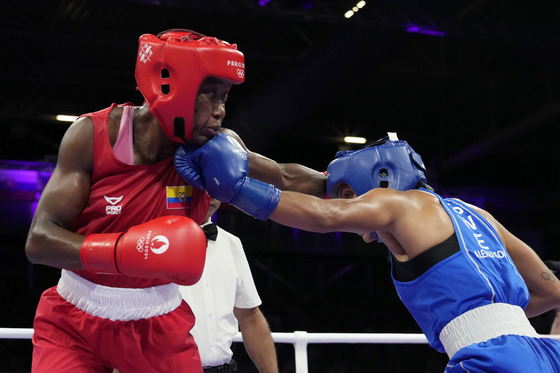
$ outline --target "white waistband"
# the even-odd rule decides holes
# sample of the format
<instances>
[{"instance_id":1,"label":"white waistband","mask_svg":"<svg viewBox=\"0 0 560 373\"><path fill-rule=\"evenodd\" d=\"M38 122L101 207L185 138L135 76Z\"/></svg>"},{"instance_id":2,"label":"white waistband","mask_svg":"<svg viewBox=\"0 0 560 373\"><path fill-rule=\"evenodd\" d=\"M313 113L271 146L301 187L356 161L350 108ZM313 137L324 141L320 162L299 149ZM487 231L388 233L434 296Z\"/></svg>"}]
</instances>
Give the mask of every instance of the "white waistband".
<instances>
[{"instance_id":1,"label":"white waistband","mask_svg":"<svg viewBox=\"0 0 560 373\"><path fill-rule=\"evenodd\" d=\"M529 321L521 307L503 303L495 303L476 308L466 312L449 322L442 330L439 337L450 359L458 350L469 345L482 342L504 335L517 335L533 337L540 337Z\"/></svg>"},{"instance_id":2,"label":"white waistband","mask_svg":"<svg viewBox=\"0 0 560 373\"><path fill-rule=\"evenodd\" d=\"M179 286L173 283L146 288L119 288L105 286L93 283L70 271L62 270L60 279L58 283L57 290L61 297L81 310L91 315L116 321L127 321L143 319L163 315L176 309L181 303L182 299Z\"/></svg>"}]
</instances>

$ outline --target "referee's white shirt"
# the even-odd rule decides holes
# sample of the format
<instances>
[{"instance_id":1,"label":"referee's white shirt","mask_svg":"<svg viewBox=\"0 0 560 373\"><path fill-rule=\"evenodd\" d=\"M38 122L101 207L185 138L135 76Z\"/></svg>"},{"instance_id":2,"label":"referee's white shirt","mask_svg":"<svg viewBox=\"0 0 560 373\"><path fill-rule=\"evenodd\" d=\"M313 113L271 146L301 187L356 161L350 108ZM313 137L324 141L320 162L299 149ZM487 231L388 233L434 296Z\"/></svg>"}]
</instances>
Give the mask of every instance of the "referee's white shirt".
<instances>
[{"instance_id":1,"label":"referee's white shirt","mask_svg":"<svg viewBox=\"0 0 560 373\"><path fill-rule=\"evenodd\" d=\"M234 306L238 308L253 308L259 306L262 302L258 294L240 239L219 227L216 241L208 241L205 265L201 279L193 286L179 286L184 300L191 306L196 318L195 325L191 331L198 346L203 367L219 366L230 361L233 354L231 347L234 335L239 331L238 323L233 313Z\"/></svg>"}]
</instances>

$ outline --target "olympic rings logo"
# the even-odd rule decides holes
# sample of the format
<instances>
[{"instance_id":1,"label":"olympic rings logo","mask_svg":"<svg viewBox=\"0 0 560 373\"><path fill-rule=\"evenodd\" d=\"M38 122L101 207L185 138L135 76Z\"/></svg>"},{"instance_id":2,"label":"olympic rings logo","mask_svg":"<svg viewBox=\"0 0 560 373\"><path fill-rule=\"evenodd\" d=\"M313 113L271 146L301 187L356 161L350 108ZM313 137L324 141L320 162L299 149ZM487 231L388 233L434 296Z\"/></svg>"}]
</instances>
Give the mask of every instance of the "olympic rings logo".
<instances>
[{"instance_id":1,"label":"olympic rings logo","mask_svg":"<svg viewBox=\"0 0 560 373\"><path fill-rule=\"evenodd\" d=\"M136 248L139 253L145 252L144 251L144 249L145 237L140 237L137 241Z\"/></svg>"},{"instance_id":2,"label":"olympic rings logo","mask_svg":"<svg viewBox=\"0 0 560 373\"><path fill-rule=\"evenodd\" d=\"M244 69L237 69L237 74L240 79L244 79L245 72Z\"/></svg>"}]
</instances>

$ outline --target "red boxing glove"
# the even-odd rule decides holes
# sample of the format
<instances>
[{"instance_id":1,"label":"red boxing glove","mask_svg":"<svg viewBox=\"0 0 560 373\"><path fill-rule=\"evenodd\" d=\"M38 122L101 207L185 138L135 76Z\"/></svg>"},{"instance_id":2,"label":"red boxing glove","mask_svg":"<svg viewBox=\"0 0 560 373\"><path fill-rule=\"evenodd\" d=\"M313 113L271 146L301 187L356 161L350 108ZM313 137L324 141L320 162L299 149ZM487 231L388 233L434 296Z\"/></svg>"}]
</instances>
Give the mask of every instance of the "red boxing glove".
<instances>
[{"instance_id":1,"label":"red boxing glove","mask_svg":"<svg viewBox=\"0 0 560 373\"><path fill-rule=\"evenodd\" d=\"M81 261L85 270L98 273L121 274L138 277L165 279L180 285L193 285L201 278L205 262L207 241L204 233L198 224L189 218L180 216L164 216L130 228L126 233L116 233L94 234L87 236L81 247Z\"/></svg>"}]
</instances>

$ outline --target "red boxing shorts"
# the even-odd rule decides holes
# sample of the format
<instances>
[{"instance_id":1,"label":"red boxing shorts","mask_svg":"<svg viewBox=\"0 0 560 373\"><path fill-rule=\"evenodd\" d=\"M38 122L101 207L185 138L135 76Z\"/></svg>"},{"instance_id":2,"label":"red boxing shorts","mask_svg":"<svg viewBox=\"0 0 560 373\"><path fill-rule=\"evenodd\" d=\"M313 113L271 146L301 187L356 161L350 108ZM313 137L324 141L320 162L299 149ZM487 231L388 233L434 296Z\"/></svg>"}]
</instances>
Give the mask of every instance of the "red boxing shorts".
<instances>
[{"instance_id":1,"label":"red boxing shorts","mask_svg":"<svg viewBox=\"0 0 560 373\"><path fill-rule=\"evenodd\" d=\"M71 272L64 271L58 286L76 291L71 303L62 297L54 286L44 292L37 308L34 323L32 373L67 372L79 373L86 372L110 372L114 369L124 372L187 372L202 373L202 367L197 347L190 331L194 324L195 318L189 306L183 301L171 311L160 315L126 321L119 318L118 311L113 319L90 315L79 308L90 309L92 305L81 307L93 299L103 301L93 306L103 309L102 303L111 304L125 300L127 291L133 296L128 298L129 308L136 308L135 314L141 314L145 311L153 313L153 307L149 306L150 302L171 302L171 295L167 300L162 298L162 291L154 295L153 289L115 289L93 284ZM89 294L96 293L99 288L104 289L116 290L114 298L107 291L95 299ZM163 294L170 293L174 284L169 284ZM92 288L94 292L79 288L84 285Z\"/></svg>"}]
</instances>

